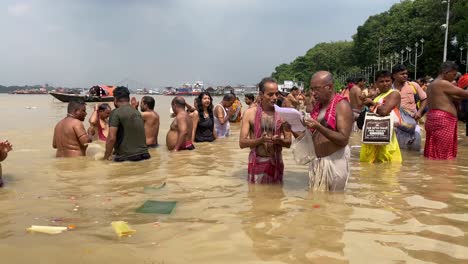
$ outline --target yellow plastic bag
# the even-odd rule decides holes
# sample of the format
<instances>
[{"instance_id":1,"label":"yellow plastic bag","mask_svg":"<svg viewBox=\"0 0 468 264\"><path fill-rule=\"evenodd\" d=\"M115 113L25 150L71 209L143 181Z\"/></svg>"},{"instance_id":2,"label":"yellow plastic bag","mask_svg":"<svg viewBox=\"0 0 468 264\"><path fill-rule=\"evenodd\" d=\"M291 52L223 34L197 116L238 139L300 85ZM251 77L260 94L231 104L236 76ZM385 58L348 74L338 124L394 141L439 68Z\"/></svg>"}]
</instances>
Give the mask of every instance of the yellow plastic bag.
<instances>
[{"instance_id":1,"label":"yellow plastic bag","mask_svg":"<svg viewBox=\"0 0 468 264\"><path fill-rule=\"evenodd\" d=\"M121 221L115 221L111 222L111 224L114 229L114 230L119 237L132 235L132 234L136 233L136 230L131 229L128 225L127 222Z\"/></svg>"}]
</instances>

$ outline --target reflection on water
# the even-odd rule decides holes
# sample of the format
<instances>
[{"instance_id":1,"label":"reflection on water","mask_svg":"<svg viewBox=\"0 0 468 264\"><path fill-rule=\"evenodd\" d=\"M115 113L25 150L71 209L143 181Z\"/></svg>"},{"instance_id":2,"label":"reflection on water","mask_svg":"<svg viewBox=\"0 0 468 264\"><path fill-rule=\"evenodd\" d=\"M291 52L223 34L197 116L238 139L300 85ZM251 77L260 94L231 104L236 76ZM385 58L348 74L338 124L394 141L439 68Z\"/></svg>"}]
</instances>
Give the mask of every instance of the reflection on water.
<instances>
[{"instance_id":1,"label":"reflection on water","mask_svg":"<svg viewBox=\"0 0 468 264\"><path fill-rule=\"evenodd\" d=\"M239 124L232 124L233 136L213 143L196 144L196 150L190 152L168 153L164 146L150 150L153 159L137 163L112 163L96 160L91 157L72 159L55 159L51 143L53 125L65 115L66 104L53 101L49 96L26 96L0 95L1 138L14 142L14 151L3 164L6 186L0 191L0 254L10 263L38 263L37 259L44 259L43 263L332 263L468 263L468 240L464 237L468 230L468 166L468 139L460 137L459 160L448 162L429 161L414 153L403 152L404 164L359 164L359 148L352 148L352 173L347 192L334 194L307 192L307 167L295 165L289 150L284 150L285 168L284 186L258 186L246 184L246 174L248 150L240 150L238 144ZM147 200L177 201L177 206L171 215L138 214L134 211ZM54 236L27 233L25 229L31 225L64 225L75 224L77 229ZM168 110L171 97L157 96L156 109L161 115L161 143L171 121ZM118 239L109 223L117 220L127 221L137 232L134 236ZM357 134L350 145L358 145L359 138ZM23 106L36 106L28 110ZM88 105L89 115L93 105ZM222 98L214 98L216 104Z\"/></svg>"}]
</instances>

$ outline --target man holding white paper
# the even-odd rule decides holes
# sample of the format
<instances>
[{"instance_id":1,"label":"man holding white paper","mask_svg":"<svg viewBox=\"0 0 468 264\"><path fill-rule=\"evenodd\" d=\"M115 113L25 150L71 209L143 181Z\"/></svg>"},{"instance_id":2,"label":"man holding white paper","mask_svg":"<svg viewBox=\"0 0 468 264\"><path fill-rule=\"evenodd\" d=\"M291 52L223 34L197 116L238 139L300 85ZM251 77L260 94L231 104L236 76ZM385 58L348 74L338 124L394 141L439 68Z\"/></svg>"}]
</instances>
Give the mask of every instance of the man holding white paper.
<instances>
[{"instance_id":1,"label":"man holding white paper","mask_svg":"<svg viewBox=\"0 0 468 264\"><path fill-rule=\"evenodd\" d=\"M309 163L309 187L313 190L343 191L345 189L350 172L349 168L350 152L348 144L354 120L351 107L346 97L336 93L334 89L332 73L325 71L319 71L312 76L310 83L311 94L315 99L316 103L310 115L304 118L304 123L312 134L313 142L312 148L314 148L317 157Z\"/></svg>"},{"instance_id":2,"label":"man holding white paper","mask_svg":"<svg viewBox=\"0 0 468 264\"><path fill-rule=\"evenodd\" d=\"M245 111L242 121L239 142L240 148L250 148L251 150L249 157L248 170L248 180L250 183L273 184L281 184L283 181L284 166L282 158L282 147L290 148L291 142L291 133L285 130L284 123L278 112L275 111L275 105L279 94L278 87L276 80L272 78L264 78L259 84L259 91L260 103L252 107Z\"/></svg>"}]
</instances>

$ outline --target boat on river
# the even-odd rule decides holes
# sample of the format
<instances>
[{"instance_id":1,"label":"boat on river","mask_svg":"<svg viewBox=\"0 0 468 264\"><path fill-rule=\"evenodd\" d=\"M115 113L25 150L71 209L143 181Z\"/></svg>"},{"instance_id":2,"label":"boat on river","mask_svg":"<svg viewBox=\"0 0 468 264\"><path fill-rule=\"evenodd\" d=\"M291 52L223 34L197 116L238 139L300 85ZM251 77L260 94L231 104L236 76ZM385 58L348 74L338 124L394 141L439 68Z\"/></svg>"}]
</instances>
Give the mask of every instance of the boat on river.
<instances>
[{"instance_id":1,"label":"boat on river","mask_svg":"<svg viewBox=\"0 0 468 264\"><path fill-rule=\"evenodd\" d=\"M91 87L88 92L84 93L79 93L79 94L71 92L63 91L53 91L49 92L50 95L62 102L78 101L91 102L110 102L114 101L113 90L117 87L115 86L100 85L96 85Z\"/></svg>"},{"instance_id":2,"label":"boat on river","mask_svg":"<svg viewBox=\"0 0 468 264\"><path fill-rule=\"evenodd\" d=\"M91 102L110 102L114 101L114 97L112 96L97 96L85 94L86 95L77 94L73 94L57 92L49 92L50 95L62 102L78 101Z\"/></svg>"}]
</instances>

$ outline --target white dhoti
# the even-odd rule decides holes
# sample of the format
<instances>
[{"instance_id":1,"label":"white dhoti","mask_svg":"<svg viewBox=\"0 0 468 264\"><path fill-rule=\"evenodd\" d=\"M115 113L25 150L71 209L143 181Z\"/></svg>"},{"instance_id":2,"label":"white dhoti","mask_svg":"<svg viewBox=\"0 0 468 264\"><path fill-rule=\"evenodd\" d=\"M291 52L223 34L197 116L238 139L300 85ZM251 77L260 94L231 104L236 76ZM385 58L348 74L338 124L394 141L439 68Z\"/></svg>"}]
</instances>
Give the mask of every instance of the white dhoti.
<instances>
[{"instance_id":1,"label":"white dhoti","mask_svg":"<svg viewBox=\"0 0 468 264\"><path fill-rule=\"evenodd\" d=\"M316 158L309 163L309 186L312 190L327 191L344 191L347 183L350 172L349 166L350 154L350 150L349 145L343 148L326 157Z\"/></svg>"}]
</instances>

